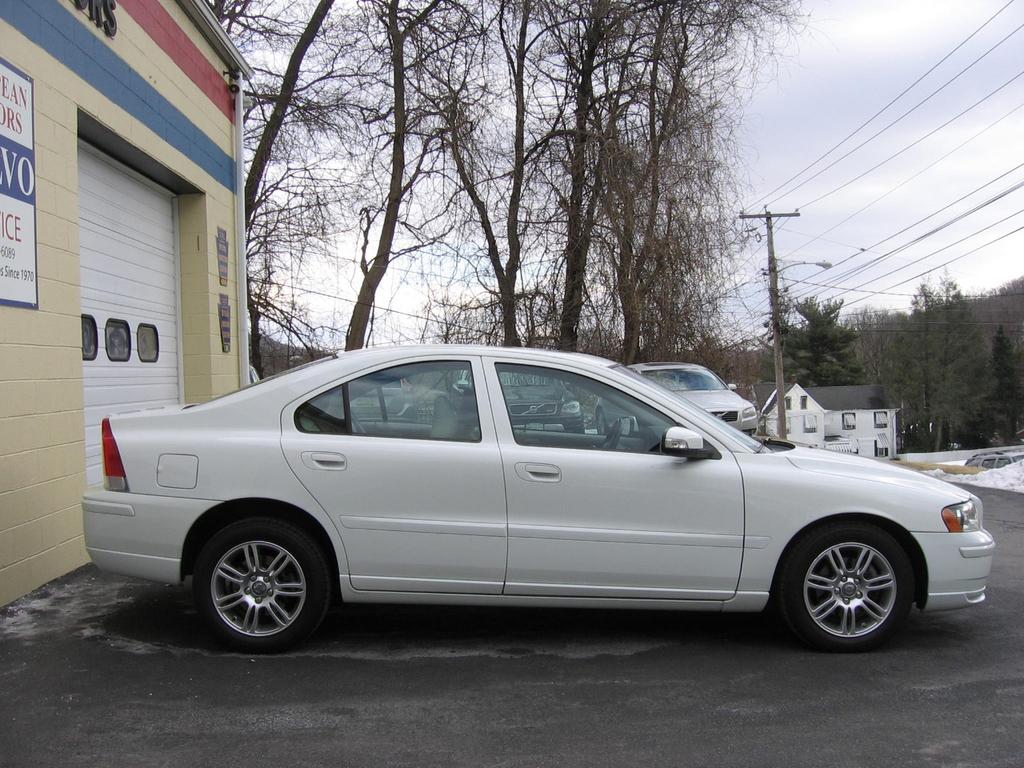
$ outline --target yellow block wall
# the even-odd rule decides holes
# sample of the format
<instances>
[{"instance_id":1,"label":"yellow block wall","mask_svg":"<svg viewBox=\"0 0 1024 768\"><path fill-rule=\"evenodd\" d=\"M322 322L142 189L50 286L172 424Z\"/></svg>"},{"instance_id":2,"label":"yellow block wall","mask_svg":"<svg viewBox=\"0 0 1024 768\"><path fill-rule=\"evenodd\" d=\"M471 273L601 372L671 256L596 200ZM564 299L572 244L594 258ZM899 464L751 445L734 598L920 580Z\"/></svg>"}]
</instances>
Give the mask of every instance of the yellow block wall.
<instances>
[{"instance_id":1,"label":"yellow block wall","mask_svg":"<svg viewBox=\"0 0 1024 768\"><path fill-rule=\"evenodd\" d=\"M202 193L179 197L182 330L185 393L188 403L203 400L237 388L239 379L238 294L236 279L237 235L233 194L152 130L102 95L74 72L7 23L0 12L0 56L34 79L35 120L38 310L0 306L0 606L86 562L79 501L85 484L83 397L79 281L77 123L80 109L197 187ZM230 121L122 9L117 10L118 32L111 41L69 2L66 10L156 88L227 154L233 155L234 129ZM218 70L227 68L172 0L161 0L165 8ZM229 295L232 311L232 343L230 353L222 352L217 307L220 293ZM229 232L229 285L220 286L215 239L219 227Z\"/></svg>"}]
</instances>

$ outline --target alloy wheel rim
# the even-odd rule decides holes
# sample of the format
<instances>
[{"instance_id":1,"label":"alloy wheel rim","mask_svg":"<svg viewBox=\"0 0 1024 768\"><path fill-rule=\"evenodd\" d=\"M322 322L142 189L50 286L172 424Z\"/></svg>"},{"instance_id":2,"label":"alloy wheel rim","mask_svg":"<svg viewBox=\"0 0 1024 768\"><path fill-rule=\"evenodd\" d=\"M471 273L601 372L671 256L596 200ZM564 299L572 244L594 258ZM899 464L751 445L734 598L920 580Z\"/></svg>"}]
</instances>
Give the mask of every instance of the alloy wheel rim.
<instances>
[{"instance_id":1,"label":"alloy wheel rim","mask_svg":"<svg viewBox=\"0 0 1024 768\"><path fill-rule=\"evenodd\" d=\"M217 563L211 577L211 593L215 609L222 620L234 630L250 637L261 637L275 634L291 626L299 615L306 599L307 587L303 570L294 556L280 545L266 541L248 541L234 547L224 554Z\"/></svg>"},{"instance_id":2,"label":"alloy wheel rim","mask_svg":"<svg viewBox=\"0 0 1024 768\"><path fill-rule=\"evenodd\" d=\"M859 637L869 634L883 624L891 613L895 604L897 586L891 563L876 549L863 543L847 542L829 547L816 557L807 571L804 580L804 600L807 611L817 626L829 634L840 637Z\"/></svg>"}]
</instances>

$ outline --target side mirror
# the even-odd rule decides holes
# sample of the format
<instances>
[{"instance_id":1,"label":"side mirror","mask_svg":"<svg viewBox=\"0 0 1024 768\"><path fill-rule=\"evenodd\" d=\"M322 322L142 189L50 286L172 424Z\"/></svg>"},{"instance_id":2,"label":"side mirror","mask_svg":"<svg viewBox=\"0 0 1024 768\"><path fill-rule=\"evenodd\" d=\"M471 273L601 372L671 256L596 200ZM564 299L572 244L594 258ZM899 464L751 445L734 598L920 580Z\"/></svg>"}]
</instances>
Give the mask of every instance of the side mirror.
<instances>
[{"instance_id":1,"label":"side mirror","mask_svg":"<svg viewBox=\"0 0 1024 768\"><path fill-rule=\"evenodd\" d=\"M690 429L683 427L675 426L666 430L661 442L661 450L663 454L690 459L720 459L720 455L714 447L707 444L702 436Z\"/></svg>"},{"instance_id":2,"label":"side mirror","mask_svg":"<svg viewBox=\"0 0 1024 768\"><path fill-rule=\"evenodd\" d=\"M729 383L727 386L730 391L737 391L737 385L734 383Z\"/></svg>"}]
</instances>

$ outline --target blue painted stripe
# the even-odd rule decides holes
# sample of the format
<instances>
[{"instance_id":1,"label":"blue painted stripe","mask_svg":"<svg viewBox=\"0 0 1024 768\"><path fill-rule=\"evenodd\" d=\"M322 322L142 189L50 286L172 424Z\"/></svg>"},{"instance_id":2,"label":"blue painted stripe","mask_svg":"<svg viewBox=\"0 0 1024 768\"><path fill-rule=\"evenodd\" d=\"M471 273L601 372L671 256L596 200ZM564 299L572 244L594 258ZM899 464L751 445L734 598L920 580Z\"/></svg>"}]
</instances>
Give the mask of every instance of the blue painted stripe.
<instances>
[{"instance_id":1,"label":"blue painted stripe","mask_svg":"<svg viewBox=\"0 0 1024 768\"><path fill-rule=\"evenodd\" d=\"M0 0L0 17L37 45L45 50L108 98L188 157L228 190L235 191L235 164L233 159L90 30L72 12L74 7L62 0Z\"/></svg>"},{"instance_id":2,"label":"blue painted stripe","mask_svg":"<svg viewBox=\"0 0 1024 768\"><path fill-rule=\"evenodd\" d=\"M7 196L33 206L35 205L35 162L34 151L27 149L22 145L0 135L0 195ZM28 167L24 166L27 159ZM28 191L23 190L27 185Z\"/></svg>"}]
</instances>

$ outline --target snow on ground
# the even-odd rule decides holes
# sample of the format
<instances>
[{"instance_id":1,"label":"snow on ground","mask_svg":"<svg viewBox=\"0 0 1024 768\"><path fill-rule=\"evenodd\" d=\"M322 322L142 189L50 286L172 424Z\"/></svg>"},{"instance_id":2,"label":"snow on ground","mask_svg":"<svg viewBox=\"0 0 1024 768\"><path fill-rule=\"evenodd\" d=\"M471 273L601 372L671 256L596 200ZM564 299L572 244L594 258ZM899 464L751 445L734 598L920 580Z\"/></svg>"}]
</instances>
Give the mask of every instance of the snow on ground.
<instances>
[{"instance_id":1,"label":"snow on ground","mask_svg":"<svg viewBox=\"0 0 1024 768\"><path fill-rule=\"evenodd\" d=\"M925 474L947 481L962 484L971 484L986 487L1024 493L1024 462L1016 462L1001 468L988 470L972 475L948 474L939 469L926 471Z\"/></svg>"}]
</instances>

